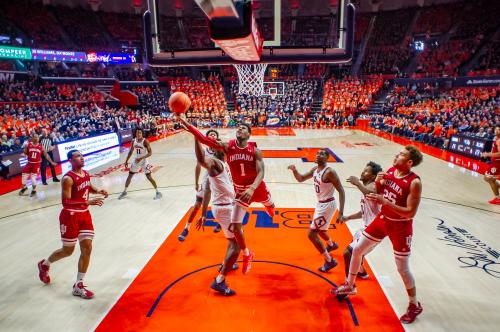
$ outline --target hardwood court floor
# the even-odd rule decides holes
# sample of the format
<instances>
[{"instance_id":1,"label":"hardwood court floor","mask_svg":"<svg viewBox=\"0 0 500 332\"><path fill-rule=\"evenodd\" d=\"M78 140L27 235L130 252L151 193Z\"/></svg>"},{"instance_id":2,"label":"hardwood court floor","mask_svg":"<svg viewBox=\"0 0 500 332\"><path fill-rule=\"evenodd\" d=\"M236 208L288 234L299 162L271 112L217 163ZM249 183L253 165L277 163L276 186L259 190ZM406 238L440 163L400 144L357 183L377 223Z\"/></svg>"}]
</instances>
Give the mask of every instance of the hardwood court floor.
<instances>
[{"instance_id":1,"label":"hardwood court floor","mask_svg":"<svg viewBox=\"0 0 500 332\"><path fill-rule=\"evenodd\" d=\"M94 183L109 190L112 194L101 208L91 208L96 232L91 263L85 282L96 294L95 300L85 301L71 296L71 287L76 276L77 255L56 263L51 268L52 285L44 286L38 280L36 262L60 246L58 227L59 201L59 188L55 183L39 187L40 193L37 198L19 197L15 192L0 197L0 292L0 331L34 330L69 331L85 331L95 328L176 227L191 205L194 197L194 167L193 140L188 134L184 133L153 143L152 163L156 166L154 174L163 194L163 200L153 201L154 193L141 173L131 183L128 197L120 201L116 200L128 173L118 166L125 158L125 151L102 153L109 161L91 170ZM416 279L419 298L425 311L407 331L493 331L499 326L500 267L498 237L500 233L500 207L487 205L491 194L480 175L426 155L423 164L415 169L423 181L423 199L414 224L414 242L411 263ZM343 162L331 163L344 183L347 199L345 213L353 213L359 209L359 192L344 181L349 175L358 175L369 160L378 161L386 169L401 146L370 134L351 130L295 130L295 136L257 136L253 138L264 151L327 147ZM301 172L309 169L314 165L295 158L266 158L266 179L277 206L281 208L314 208L315 196L311 183L297 184L286 166L293 162ZM367 259L397 317L405 311L407 304L406 293L395 268L390 244L386 239ZM366 313L379 304L361 291L352 301ZM299 255L314 267L321 258L305 240ZM175 260L189 260L194 253L187 251ZM222 138L233 138L234 131L222 130ZM359 227L360 222L352 221L347 226L352 232ZM325 303L323 288L318 290L318 302ZM336 272L331 281L340 284L340 273ZM176 241L167 242L168 246L177 246ZM191 234L195 240L200 234ZM342 262L336 269L343 269Z\"/></svg>"}]
</instances>

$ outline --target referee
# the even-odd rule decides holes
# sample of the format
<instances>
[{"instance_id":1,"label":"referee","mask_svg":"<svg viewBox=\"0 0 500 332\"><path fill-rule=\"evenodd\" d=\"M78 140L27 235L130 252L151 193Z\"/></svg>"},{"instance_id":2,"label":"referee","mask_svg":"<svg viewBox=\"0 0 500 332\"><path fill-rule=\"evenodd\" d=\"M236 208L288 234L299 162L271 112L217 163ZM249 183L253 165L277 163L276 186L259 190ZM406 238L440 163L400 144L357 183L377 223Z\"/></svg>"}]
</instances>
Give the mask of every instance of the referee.
<instances>
[{"instance_id":1,"label":"referee","mask_svg":"<svg viewBox=\"0 0 500 332\"><path fill-rule=\"evenodd\" d=\"M46 129L42 129L41 143L44 149L50 157L53 160L53 152L55 145L52 139L48 135ZM42 155L41 172L41 176L43 185L47 185L46 178L46 171L47 165L49 165L51 172L52 177L54 182L61 182L56 176L56 172L54 166L50 164L43 154Z\"/></svg>"}]
</instances>

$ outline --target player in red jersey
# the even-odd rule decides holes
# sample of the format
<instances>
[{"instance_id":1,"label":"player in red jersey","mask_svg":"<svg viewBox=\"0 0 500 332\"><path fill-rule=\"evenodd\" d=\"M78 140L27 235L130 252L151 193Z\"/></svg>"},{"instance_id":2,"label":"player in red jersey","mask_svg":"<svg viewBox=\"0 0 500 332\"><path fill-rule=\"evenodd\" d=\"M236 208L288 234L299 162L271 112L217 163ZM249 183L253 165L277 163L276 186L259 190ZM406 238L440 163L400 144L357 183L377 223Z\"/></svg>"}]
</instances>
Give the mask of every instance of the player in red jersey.
<instances>
[{"instance_id":1,"label":"player in red jersey","mask_svg":"<svg viewBox=\"0 0 500 332\"><path fill-rule=\"evenodd\" d=\"M417 211L421 197L422 186L419 176L412 172L412 168L418 166L422 161L423 157L420 151L413 146L407 146L395 157L393 165L386 173L380 171L376 178L376 185L377 193L367 193L366 198L376 201L382 205L380 213L376 217L365 229L362 233L363 235L355 245L353 249L348 276L346 282L333 291L338 296L356 295L357 291L355 285L356 277L359 271L363 256L367 254L387 236L388 236L392 243L397 269L406 287L410 302L407 311L400 319L403 324L411 324L423 310L421 304L417 302L415 280L410 270L409 261L411 241L413 232L412 228L413 218Z\"/></svg>"},{"instance_id":2,"label":"player in red jersey","mask_svg":"<svg viewBox=\"0 0 500 332\"><path fill-rule=\"evenodd\" d=\"M78 264L78 271L76 283L73 286L73 295L88 299L92 298L95 295L83 285L83 280L89 265L92 246L92 242L94 235L94 229L91 216L89 209L90 205L102 206L104 198L108 197L107 191L98 189L93 186L90 181L90 176L88 172L82 169L84 165L84 159L81 153L77 150L70 150L67 155L73 169L62 178L62 202L63 208L59 217L62 242L62 248L55 251L47 258L38 262L39 276L40 280L46 284L50 283L50 277L48 273L50 264L69 256L73 253L75 245L79 241L81 253ZM104 197L89 199L89 193L104 195Z\"/></svg>"},{"instance_id":3,"label":"player in red jersey","mask_svg":"<svg viewBox=\"0 0 500 332\"><path fill-rule=\"evenodd\" d=\"M42 161L42 153L45 157L52 165L56 165L47 153L43 148L41 143L39 143L39 138L37 134L32 135L32 141L27 143L24 148L24 154L27 156L28 162L22 170L22 188L19 193L21 197L27 190L27 179L31 177L32 186L31 197L36 194L36 178L40 170L40 166Z\"/></svg>"},{"instance_id":4,"label":"player in red jersey","mask_svg":"<svg viewBox=\"0 0 500 332\"><path fill-rule=\"evenodd\" d=\"M264 164L261 151L257 147L256 142L248 142L251 134L251 129L249 125L245 124L241 124L237 127L236 138L231 140L227 143L214 140L205 136L182 118L177 117L180 122L185 126L187 130L193 134L198 141L214 149L225 151L232 178L236 194L235 203L232 213L231 222L231 228L234 233L236 241L243 252L243 263L242 272L246 273L250 270L252 261L255 255L247 247L242 227L243 220L249 205L253 202L257 202L264 205L269 216L274 217L274 204L272 200L271 195L264 181Z\"/></svg>"},{"instance_id":5,"label":"player in red jersey","mask_svg":"<svg viewBox=\"0 0 500 332\"><path fill-rule=\"evenodd\" d=\"M495 196L495 197L488 202L491 204L500 205L500 197L499 190L500 186L498 182L500 179L500 126L497 125L495 128L495 140L494 140L491 152L482 153L482 157L488 158L487 157L491 158L491 163L489 171L486 172L484 176L484 180L489 184Z\"/></svg>"}]
</instances>

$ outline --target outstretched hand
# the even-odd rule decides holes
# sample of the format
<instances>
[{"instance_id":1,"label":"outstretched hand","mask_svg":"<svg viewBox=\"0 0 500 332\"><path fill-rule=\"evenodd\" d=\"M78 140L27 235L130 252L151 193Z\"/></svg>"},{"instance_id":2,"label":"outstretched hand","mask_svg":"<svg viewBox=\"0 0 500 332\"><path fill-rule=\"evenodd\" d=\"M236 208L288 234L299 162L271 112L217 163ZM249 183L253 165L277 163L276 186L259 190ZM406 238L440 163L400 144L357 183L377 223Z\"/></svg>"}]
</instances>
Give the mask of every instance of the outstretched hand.
<instances>
[{"instance_id":1,"label":"outstretched hand","mask_svg":"<svg viewBox=\"0 0 500 332\"><path fill-rule=\"evenodd\" d=\"M204 230L204 226L206 219L206 217L201 217L197 220L196 225L196 229L198 232L201 228L203 232Z\"/></svg>"}]
</instances>

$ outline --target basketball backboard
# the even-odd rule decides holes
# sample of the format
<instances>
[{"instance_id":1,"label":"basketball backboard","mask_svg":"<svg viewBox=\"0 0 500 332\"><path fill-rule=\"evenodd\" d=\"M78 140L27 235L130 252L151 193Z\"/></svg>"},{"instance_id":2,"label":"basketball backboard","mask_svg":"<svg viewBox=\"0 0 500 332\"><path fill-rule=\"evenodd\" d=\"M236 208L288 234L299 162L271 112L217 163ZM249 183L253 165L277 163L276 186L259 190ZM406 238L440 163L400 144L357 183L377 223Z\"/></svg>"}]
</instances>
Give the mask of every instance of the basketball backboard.
<instances>
[{"instance_id":1,"label":"basketball backboard","mask_svg":"<svg viewBox=\"0 0 500 332\"><path fill-rule=\"evenodd\" d=\"M260 62L265 63L287 64L292 63L346 63L352 60L354 35L354 6L347 0L338 0L337 8L329 8L326 1L319 1L320 7L316 12L307 11L303 14L300 10L290 9L290 2L283 0L263 0L258 2L259 6L254 6L254 12L260 32L265 40ZM164 7L167 2L159 0L148 0L148 10L144 15L145 49L148 63L152 66L159 67L182 66L227 65L246 62L237 62L228 56L209 39L207 19L194 3L188 12L183 11L182 15L175 17L164 15L167 11Z\"/></svg>"}]
</instances>

